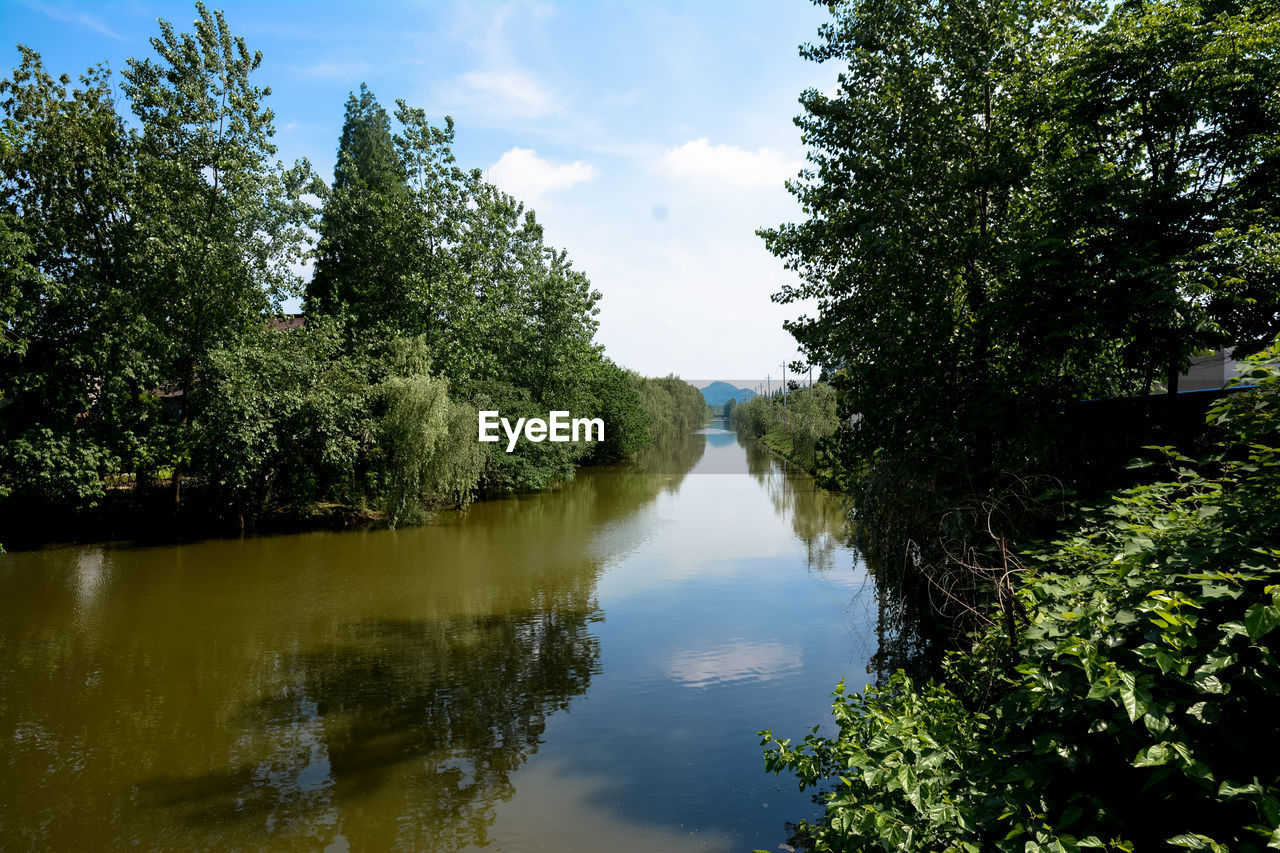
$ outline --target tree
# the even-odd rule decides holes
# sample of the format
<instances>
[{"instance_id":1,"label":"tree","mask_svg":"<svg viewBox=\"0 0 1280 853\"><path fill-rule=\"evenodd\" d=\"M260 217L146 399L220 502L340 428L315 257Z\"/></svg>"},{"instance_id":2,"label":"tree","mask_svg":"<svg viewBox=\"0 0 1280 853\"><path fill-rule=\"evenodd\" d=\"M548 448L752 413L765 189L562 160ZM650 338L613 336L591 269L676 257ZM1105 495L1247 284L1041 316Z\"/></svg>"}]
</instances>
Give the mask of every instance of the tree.
<instances>
[{"instance_id":1,"label":"tree","mask_svg":"<svg viewBox=\"0 0 1280 853\"><path fill-rule=\"evenodd\" d=\"M817 299L817 313L789 324L810 361L824 365L842 393L845 414L861 416L841 436L845 484L853 492L872 559L880 563L941 564L951 560L939 539L986 536L975 512L953 512L972 499L988 503L1004 482L1023 483L1041 473L1070 478L1073 465L1055 432L1059 411L1082 398L1140 393L1164 377L1171 391L1189 354L1209 344L1253 347L1280 329L1275 186L1280 118L1275 56L1280 36L1275 5L1246 2L1047 3L1036 0L967 0L943 6L924 0L852 0L832 6L834 17L805 56L845 63L835 95L806 91L799 123L812 163L791 186L810 219L761 232L769 248L802 278L774 296L780 302Z\"/></svg>"},{"instance_id":2,"label":"tree","mask_svg":"<svg viewBox=\"0 0 1280 853\"><path fill-rule=\"evenodd\" d=\"M484 459L475 428L478 418L475 408L450 399L448 380L430 374L429 354L423 337L393 339L387 355L389 374L376 388L382 413L378 424L386 511L392 524L419 520L424 506L440 498L465 506L480 477Z\"/></svg>"},{"instance_id":3,"label":"tree","mask_svg":"<svg viewBox=\"0 0 1280 853\"><path fill-rule=\"evenodd\" d=\"M1235 346L1240 357L1263 348L1280 332L1280 284L1274 255L1280 228L1280 195L1275 191L1280 165L1280 14L1274 5L1234 0L1204 4L1168 1L1119 3L1098 30L1077 32L1042 79L1044 113L1027 117L1044 122L1055 142L1054 156L1071 158L1071 166L1051 169L1049 218L1063 245L1071 246L1100 301L1092 309L1113 319L1102 331L1123 344L1125 359L1149 387L1152 374L1163 377L1172 393L1191 353L1206 346Z\"/></svg>"},{"instance_id":4,"label":"tree","mask_svg":"<svg viewBox=\"0 0 1280 853\"><path fill-rule=\"evenodd\" d=\"M760 231L768 247L801 275L801 285L783 287L775 301L818 300L818 314L788 324L811 361L842 372L853 411L860 412L877 445L964 446L970 429L954 430L964 423L987 433L1006 416L989 411L1017 402L1003 391L1022 366L1012 322L1002 322L1021 297L1024 283L1018 270L1030 213L1024 199L1037 130L1022 119L1028 87L1041 56L1061 28L1084 18L1084 10L1031 0L970 0L941 7L925 0L897 0L891 3L849 2L835 7L835 19L822 28L823 43L803 50L810 59L846 62L835 97L809 90L801 98L806 113L797 119L813 163L790 188L811 215L809 221Z\"/></svg>"},{"instance_id":5,"label":"tree","mask_svg":"<svg viewBox=\"0 0 1280 853\"><path fill-rule=\"evenodd\" d=\"M820 383L811 387L793 392L790 396L791 403L788 407L786 426L792 442L792 458L805 469L813 470L815 466L815 452L820 441L834 434L839 426L836 392L829 384Z\"/></svg>"},{"instance_id":6,"label":"tree","mask_svg":"<svg viewBox=\"0 0 1280 853\"><path fill-rule=\"evenodd\" d=\"M650 425L641 404L638 386L642 381L639 376L620 367L607 358L602 358L591 381L591 392L594 399L593 413L603 419L605 426L604 440L597 445L592 454L593 461L611 462L623 459L646 447L651 442Z\"/></svg>"},{"instance_id":7,"label":"tree","mask_svg":"<svg viewBox=\"0 0 1280 853\"><path fill-rule=\"evenodd\" d=\"M413 252L403 252L410 198L405 171L391 135L389 116L363 84L358 98L353 94L348 98L332 188L327 195L319 227L320 236L315 272L306 289L306 310L310 315L349 311L360 327L396 322L409 302L403 286L411 271L406 262L417 260Z\"/></svg>"},{"instance_id":8,"label":"tree","mask_svg":"<svg viewBox=\"0 0 1280 853\"><path fill-rule=\"evenodd\" d=\"M759 232L770 249L801 277L773 297L780 303L816 299L818 311L788 324L810 363L822 365L842 395L845 416L860 415L842 437L843 483L854 495L868 557L886 569L927 565L947 559L938 541L938 520L963 497L986 490L1009 466L1025 467L1058 402L1096 385L1108 342L1081 331L1093 318L1073 311L1070 299L1029 300L1027 295L1058 272L1035 259L1041 235L1035 167L1041 129L1024 118L1036 104L1038 75L1064 33L1089 22L1097 3L1062 4L1032 0L965 0L947 5L921 0L854 0L832 5L833 18L801 53L812 60L841 62L838 90L831 96L811 89L800 97L805 111L797 120L812 164L789 187L810 218ZM1048 344L1032 361L1026 347Z\"/></svg>"},{"instance_id":9,"label":"tree","mask_svg":"<svg viewBox=\"0 0 1280 853\"><path fill-rule=\"evenodd\" d=\"M88 70L74 90L67 75L54 81L34 51L21 46L22 63L0 86L4 116L3 152L0 171L5 196L0 214L0 251L4 251L0 360L0 392L6 404L0 416L6 441L1 452L8 487L20 495L74 505L99 499L105 474L143 465L154 407L147 393L157 382L158 366L153 327L143 310L150 298L136 277L138 236L132 203L139 177L133 158L136 142L115 111L108 70L101 66Z\"/></svg>"},{"instance_id":10,"label":"tree","mask_svg":"<svg viewBox=\"0 0 1280 853\"><path fill-rule=\"evenodd\" d=\"M250 52L242 38L232 36L221 12L211 12L198 1L195 34L176 34L171 24L161 20L161 36L150 40L160 59L129 60L124 87L141 128L137 150L139 181L132 215L139 232L138 268L149 271L155 323L163 338L165 375L173 380L182 400L174 453L176 501L183 468L190 456L190 427L202 411L200 380L212 351L229 349L261 327L270 309L278 310L281 298L296 293L301 285L289 265L303 258L307 226L315 213L302 196L319 188L306 160L289 169L274 161L272 111L262 104L271 89L254 85L249 78L261 63L261 52Z\"/></svg>"}]
</instances>

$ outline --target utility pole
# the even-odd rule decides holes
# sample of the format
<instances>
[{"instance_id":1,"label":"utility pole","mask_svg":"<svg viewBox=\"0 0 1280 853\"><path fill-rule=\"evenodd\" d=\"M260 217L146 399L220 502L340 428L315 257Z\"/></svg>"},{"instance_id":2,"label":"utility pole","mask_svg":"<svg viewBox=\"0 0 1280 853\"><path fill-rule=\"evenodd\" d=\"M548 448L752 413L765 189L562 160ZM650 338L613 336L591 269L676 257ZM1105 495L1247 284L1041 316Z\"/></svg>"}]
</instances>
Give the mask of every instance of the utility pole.
<instances>
[{"instance_id":1,"label":"utility pole","mask_svg":"<svg viewBox=\"0 0 1280 853\"><path fill-rule=\"evenodd\" d=\"M786 364L784 360L781 364L783 373L782 386L782 392L783 404L785 404L788 391L786 379Z\"/></svg>"}]
</instances>

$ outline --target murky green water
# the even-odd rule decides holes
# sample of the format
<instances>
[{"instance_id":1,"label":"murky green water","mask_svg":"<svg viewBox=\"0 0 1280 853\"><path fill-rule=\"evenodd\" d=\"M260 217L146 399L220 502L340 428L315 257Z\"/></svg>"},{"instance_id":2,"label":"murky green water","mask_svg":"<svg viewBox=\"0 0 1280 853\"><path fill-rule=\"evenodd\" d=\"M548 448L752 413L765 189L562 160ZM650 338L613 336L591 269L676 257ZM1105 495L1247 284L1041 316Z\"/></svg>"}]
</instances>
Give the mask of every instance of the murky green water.
<instances>
[{"instance_id":1,"label":"murky green water","mask_svg":"<svg viewBox=\"0 0 1280 853\"><path fill-rule=\"evenodd\" d=\"M757 730L767 726L798 734L827 716L828 692L842 676L861 687L874 640L874 594L843 540L838 500L725 431L713 429L627 467L586 471L559 491L480 504L421 528L357 533L321 533L147 548L118 545L53 549L0 556L0 846L4 849L327 850L773 850L787 839L786 821L816 814L809 794L763 772Z\"/></svg>"}]
</instances>

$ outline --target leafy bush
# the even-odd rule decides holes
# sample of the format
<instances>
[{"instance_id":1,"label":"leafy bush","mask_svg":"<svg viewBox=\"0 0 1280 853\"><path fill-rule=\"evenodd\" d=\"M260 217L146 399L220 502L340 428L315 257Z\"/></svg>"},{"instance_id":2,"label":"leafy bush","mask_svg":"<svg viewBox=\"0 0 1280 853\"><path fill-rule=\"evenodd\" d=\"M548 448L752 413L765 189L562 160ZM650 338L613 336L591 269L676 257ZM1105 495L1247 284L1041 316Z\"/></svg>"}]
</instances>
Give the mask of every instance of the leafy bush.
<instances>
[{"instance_id":1,"label":"leafy bush","mask_svg":"<svg viewBox=\"0 0 1280 853\"><path fill-rule=\"evenodd\" d=\"M795 772L803 786L828 785L825 821L809 830L819 849L1033 850L1138 849L1161 845L1216 851L1280 848L1280 554L1280 461L1277 455L1280 349L1274 347L1255 360L1245 378L1258 388L1227 398L1211 411L1208 419L1227 433L1215 456L1197 463L1161 447L1170 475L1115 494L1108 506L1085 513L1077 533L1026 555L1018 598L1026 616L1024 629L1013 637L993 619L968 654L951 654L938 681L917 682L900 671L884 686L858 695L835 694L836 737L821 737L817 728L797 745L763 731L768 770Z\"/></svg>"},{"instance_id":2,"label":"leafy bush","mask_svg":"<svg viewBox=\"0 0 1280 853\"><path fill-rule=\"evenodd\" d=\"M604 420L606 427L604 440L597 445L591 456L592 462L609 462L621 460L643 449L651 443L651 422L641 404L640 390L646 380L605 358L599 363L590 387L595 403L594 413Z\"/></svg>"},{"instance_id":3,"label":"leafy bush","mask_svg":"<svg viewBox=\"0 0 1280 853\"><path fill-rule=\"evenodd\" d=\"M820 467L819 450L824 441L832 439L838 432L840 425L836 390L829 384L819 383L809 388L797 389L783 397L756 397L732 409L732 424L741 435L754 438L765 438L768 445L805 469L815 471Z\"/></svg>"},{"instance_id":4,"label":"leafy bush","mask_svg":"<svg viewBox=\"0 0 1280 853\"><path fill-rule=\"evenodd\" d=\"M353 468L360 450L360 434L366 429L368 393L362 360L343 353L342 327L333 321L316 320L297 330L284 332L263 328L236 347L213 351L203 386L204 412L196 427L192 471L215 496L215 502L250 525L273 505L301 507L322 497Z\"/></svg>"},{"instance_id":5,"label":"leafy bush","mask_svg":"<svg viewBox=\"0 0 1280 853\"><path fill-rule=\"evenodd\" d=\"M117 467L118 461L111 453L80 431L57 433L48 428L35 427L0 446L0 469L3 473L0 483L0 496L15 495L22 498L41 500L52 504L93 506L104 496L103 477Z\"/></svg>"}]
</instances>

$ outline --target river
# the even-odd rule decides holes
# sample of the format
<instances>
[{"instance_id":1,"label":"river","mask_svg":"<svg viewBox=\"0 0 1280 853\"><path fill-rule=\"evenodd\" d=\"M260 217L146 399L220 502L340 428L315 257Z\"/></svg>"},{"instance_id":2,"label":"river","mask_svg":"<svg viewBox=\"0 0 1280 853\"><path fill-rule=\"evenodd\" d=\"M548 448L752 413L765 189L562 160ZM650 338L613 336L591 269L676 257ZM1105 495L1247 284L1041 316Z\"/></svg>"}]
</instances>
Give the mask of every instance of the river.
<instances>
[{"instance_id":1,"label":"river","mask_svg":"<svg viewBox=\"0 0 1280 853\"><path fill-rule=\"evenodd\" d=\"M314 533L146 547L125 543L55 547L0 556L0 848L7 850L467 850L744 851L786 844L789 822L820 811L790 778L764 774L758 729L798 737L829 716L829 692L842 677L860 689L875 642L875 592L845 538L839 499L727 430L713 427L626 465L582 470L573 482L553 491L483 502L412 529Z\"/></svg>"}]
</instances>

